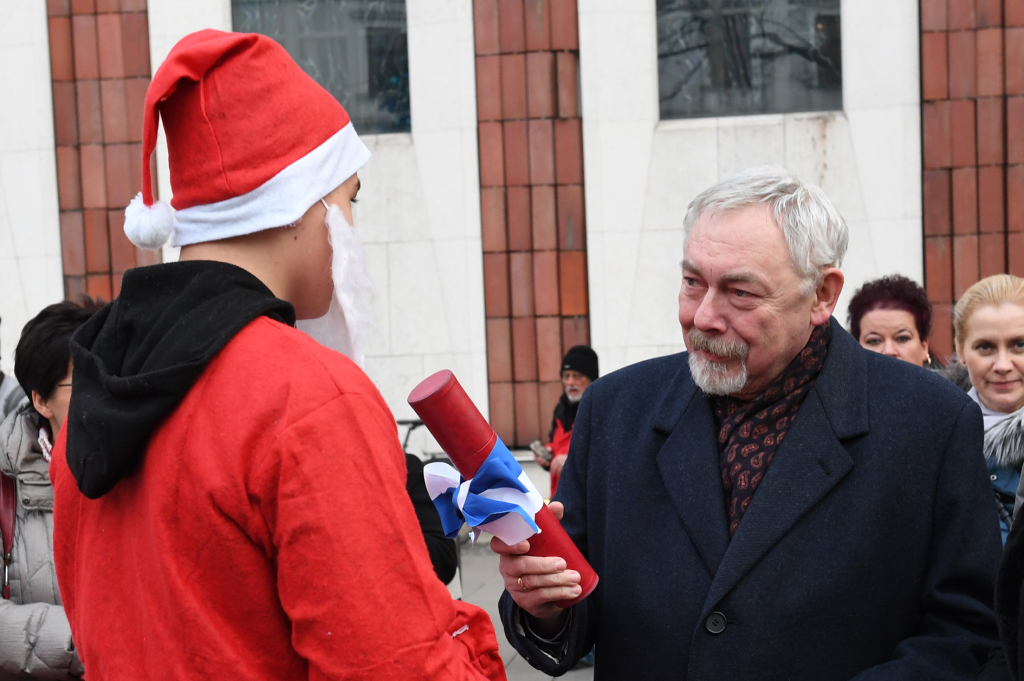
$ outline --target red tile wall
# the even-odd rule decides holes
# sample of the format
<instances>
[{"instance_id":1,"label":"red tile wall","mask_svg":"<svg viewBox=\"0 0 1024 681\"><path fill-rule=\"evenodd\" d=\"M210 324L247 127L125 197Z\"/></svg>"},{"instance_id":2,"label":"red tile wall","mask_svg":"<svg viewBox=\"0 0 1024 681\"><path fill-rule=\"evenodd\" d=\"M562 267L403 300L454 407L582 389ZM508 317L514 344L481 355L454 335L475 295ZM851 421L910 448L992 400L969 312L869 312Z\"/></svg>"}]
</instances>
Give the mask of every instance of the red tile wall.
<instances>
[{"instance_id":1,"label":"red tile wall","mask_svg":"<svg viewBox=\"0 0 1024 681\"><path fill-rule=\"evenodd\" d=\"M921 64L922 74L924 255L926 288L935 309L931 350L943 358L953 352L950 313L958 297L980 278L1005 271L1024 276L1024 95L1024 3L1020 0L921 0Z\"/></svg>"},{"instance_id":2,"label":"red tile wall","mask_svg":"<svg viewBox=\"0 0 1024 681\"><path fill-rule=\"evenodd\" d=\"M589 320L581 121L577 97L578 35L576 0L474 0L476 71L479 128L482 227L491 425L509 446L524 446L534 439L546 440L554 408L561 394L560 361L565 351L574 344L589 344Z\"/></svg>"},{"instance_id":3,"label":"red tile wall","mask_svg":"<svg viewBox=\"0 0 1024 681\"><path fill-rule=\"evenodd\" d=\"M150 76L148 19L145 0L48 0L48 11L63 267L66 298L76 298L83 293L109 300L118 294L123 271L133 267L159 262L159 252L136 249L123 233L124 209L141 187L142 110Z\"/></svg>"}]
</instances>

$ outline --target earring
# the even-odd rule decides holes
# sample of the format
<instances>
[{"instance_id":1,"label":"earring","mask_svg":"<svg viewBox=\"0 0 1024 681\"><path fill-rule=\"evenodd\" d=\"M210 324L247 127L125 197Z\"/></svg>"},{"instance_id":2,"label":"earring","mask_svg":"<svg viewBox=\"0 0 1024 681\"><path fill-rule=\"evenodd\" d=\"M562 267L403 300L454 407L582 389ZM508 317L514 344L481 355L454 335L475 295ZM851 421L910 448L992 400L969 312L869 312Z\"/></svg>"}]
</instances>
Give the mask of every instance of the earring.
<instances>
[{"instance_id":1,"label":"earring","mask_svg":"<svg viewBox=\"0 0 1024 681\"><path fill-rule=\"evenodd\" d=\"M926 351L925 365L930 367L932 363L932 360L930 356L930 351Z\"/></svg>"}]
</instances>

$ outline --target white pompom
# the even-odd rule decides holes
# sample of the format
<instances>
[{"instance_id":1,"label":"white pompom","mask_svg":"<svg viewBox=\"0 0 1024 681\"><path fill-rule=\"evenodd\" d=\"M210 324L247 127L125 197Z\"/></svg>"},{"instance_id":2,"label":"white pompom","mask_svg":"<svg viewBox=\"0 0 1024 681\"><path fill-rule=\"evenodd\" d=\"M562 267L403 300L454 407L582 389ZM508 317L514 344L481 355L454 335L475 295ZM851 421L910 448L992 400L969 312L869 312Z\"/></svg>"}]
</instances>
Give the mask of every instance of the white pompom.
<instances>
[{"instance_id":1,"label":"white pompom","mask_svg":"<svg viewBox=\"0 0 1024 681\"><path fill-rule=\"evenodd\" d=\"M167 203L158 201L151 207L145 205L141 192L131 201L125 212L125 219L124 230L131 243L140 248L153 250L161 248L171 235L174 224L174 218L170 207Z\"/></svg>"}]
</instances>

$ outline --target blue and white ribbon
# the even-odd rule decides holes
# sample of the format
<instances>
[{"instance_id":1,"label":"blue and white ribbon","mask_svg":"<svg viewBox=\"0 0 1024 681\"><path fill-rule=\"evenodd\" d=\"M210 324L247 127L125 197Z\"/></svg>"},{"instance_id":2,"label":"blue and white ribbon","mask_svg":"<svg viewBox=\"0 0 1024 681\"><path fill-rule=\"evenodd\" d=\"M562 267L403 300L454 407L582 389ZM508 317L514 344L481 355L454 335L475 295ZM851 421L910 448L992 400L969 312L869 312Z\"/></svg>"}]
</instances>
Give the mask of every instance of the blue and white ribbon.
<instances>
[{"instance_id":1,"label":"blue and white ribbon","mask_svg":"<svg viewBox=\"0 0 1024 681\"><path fill-rule=\"evenodd\" d=\"M455 539L465 521L472 528L475 542L481 532L487 531L511 546L540 532L534 517L543 505L543 499L529 478L504 444L499 439L473 479L464 480L456 469L445 463L431 463L424 467L424 476L428 492L438 510L446 536Z\"/></svg>"}]
</instances>

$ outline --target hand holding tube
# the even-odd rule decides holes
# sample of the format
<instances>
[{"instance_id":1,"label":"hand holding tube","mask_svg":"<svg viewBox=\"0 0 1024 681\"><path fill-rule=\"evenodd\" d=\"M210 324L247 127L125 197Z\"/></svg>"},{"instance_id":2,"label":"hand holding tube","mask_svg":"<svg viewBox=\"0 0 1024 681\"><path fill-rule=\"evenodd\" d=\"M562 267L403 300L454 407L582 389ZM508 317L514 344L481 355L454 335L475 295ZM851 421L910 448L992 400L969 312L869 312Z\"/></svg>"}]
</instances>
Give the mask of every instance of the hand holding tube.
<instances>
[{"instance_id":1,"label":"hand holding tube","mask_svg":"<svg viewBox=\"0 0 1024 681\"><path fill-rule=\"evenodd\" d=\"M499 442L497 436L464 391L451 371L444 370L425 379L409 395L410 404L450 458L462 477L472 479ZM533 518L541 532L501 553L509 557L505 562L524 553L532 560L508 563L524 571L515 575L515 586L519 587L519 579L526 575L526 586L532 590L531 582L542 577L545 584L537 583L539 588L574 589L575 596L556 601L559 607L567 608L586 597L595 589L599 578L546 505L542 505ZM551 573L560 565L559 560L565 563L565 569L557 569L558 573L576 573L579 591L568 582L565 575L556 580L557 584L547 585ZM525 572L526 568L539 572Z\"/></svg>"},{"instance_id":2,"label":"hand holding tube","mask_svg":"<svg viewBox=\"0 0 1024 681\"><path fill-rule=\"evenodd\" d=\"M537 633L541 635L555 635L564 622L563 609L557 604L568 601L575 601L581 596L580 573L568 568L565 560L559 557L537 557L528 555L530 545L528 540L512 546L494 536L491 541L491 549L500 554L499 571L503 578L505 587L517 605L542 623ZM556 519L560 521L563 511L562 504L553 501L549 507Z\"/></svg>"}]
</instances>

